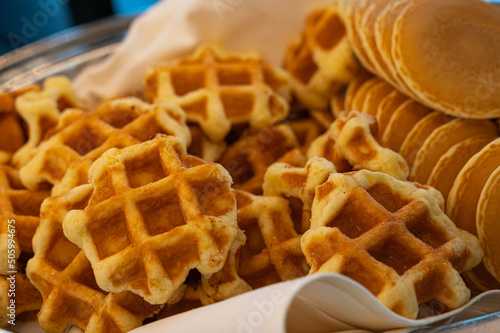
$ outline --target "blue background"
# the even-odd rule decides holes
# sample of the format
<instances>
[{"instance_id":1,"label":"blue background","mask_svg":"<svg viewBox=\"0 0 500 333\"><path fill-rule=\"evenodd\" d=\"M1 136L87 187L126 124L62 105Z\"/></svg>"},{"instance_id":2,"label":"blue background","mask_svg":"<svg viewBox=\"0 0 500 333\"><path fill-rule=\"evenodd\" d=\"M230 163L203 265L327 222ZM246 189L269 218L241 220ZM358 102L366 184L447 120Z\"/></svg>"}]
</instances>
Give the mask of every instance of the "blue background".
<instances>
[{"instance_id":1,"label":"blue background","mask_svg":"<svg viewBox=\"0 0 500 333\"><path fill-rule=\"evenodd\" d=\"M116 0L100 1L108 6L97 15L89 15L80 9L75 9L73 0L0 0L0 55L72 26L78 23L83 23L114 14L122 14L134 12L147 8L158 0ZM93 13L100 12L94 8L84 8Z\"/></svg>"}]
</instances>

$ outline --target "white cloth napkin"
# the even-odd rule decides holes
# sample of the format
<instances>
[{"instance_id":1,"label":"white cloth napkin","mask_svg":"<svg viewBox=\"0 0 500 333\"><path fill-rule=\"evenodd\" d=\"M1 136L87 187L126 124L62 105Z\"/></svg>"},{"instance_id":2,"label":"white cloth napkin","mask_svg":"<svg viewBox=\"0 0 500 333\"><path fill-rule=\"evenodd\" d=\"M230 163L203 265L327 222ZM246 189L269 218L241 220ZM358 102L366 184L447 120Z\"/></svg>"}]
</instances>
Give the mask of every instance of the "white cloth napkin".
<instances>
[{"instance_id":1,"label":"white cloth napkin","mask_svg":"<svg viewBox=\"0 0 500 333\"><path fill-rule=\"evenodd\" d=\"M405 328L420 327L443 321L448 324L500 311L500 291L490 291L475 298L460 309L440 315L418 320L411 320L395 314L382 304L365 288L353 280L338 274L316 274L304 278L272 285L211 305L186 312L148 324L132 331L134 333L156 333L165 332L188 333L193 332L216 333L249 333L253 332L272 333L301 333L360 332L383 331ZM398 329L398 333L410 331Z\"/></svg>"},{"instance_id":2,"label":"white cloth napkin","mask_svg":"<svg viewBox=\"0 0 500 333\"><path fill-rule=\"evenodd\" d=\"M218 41L237 51L260 51L268 61L277 66L281 65L286 47L300 32L304 25L307 13L313 8L329 0L165 0L153 7L135 21L125 39L116 52L100 63L86 68L76 79L74 83L76 90L87 102L94 103L102 98L142 90L145 71L163 61L190 54L201 42ZM135 333L184 332L243 333L258 332L289 333L302 332L319 333L348 331L353 333L374 330L387 330L428 325L446 319L450 322L479 316L500 310L500 290L486 293L471 301L467 306L453 312L422 320L409 320L392 313L364 288L355 282L341 275L333 274L319 274L292 281L273 285L244 294L219 303L197 309L148 324L133 331Z\"/></svg>"},{"instance_id":3,"label":"white cloth napkin","mask_svg":"<svg viewBox=\"0 0 500 333\"><path fill-rule=\"evenodd\" d=\"M236 51L259 51L272 65L281 66L287 45L298 36L305 23L307 13L317 6L327 2L326 0L165 0L158 3L134 21L126 37L115 53L101 63L88 67L74 80L74 85L81 98L91 104L103 98L142 90L145 71L166 60L173 59L189 54L202 42L219 42Z\"/></svg>"}]
</instances>

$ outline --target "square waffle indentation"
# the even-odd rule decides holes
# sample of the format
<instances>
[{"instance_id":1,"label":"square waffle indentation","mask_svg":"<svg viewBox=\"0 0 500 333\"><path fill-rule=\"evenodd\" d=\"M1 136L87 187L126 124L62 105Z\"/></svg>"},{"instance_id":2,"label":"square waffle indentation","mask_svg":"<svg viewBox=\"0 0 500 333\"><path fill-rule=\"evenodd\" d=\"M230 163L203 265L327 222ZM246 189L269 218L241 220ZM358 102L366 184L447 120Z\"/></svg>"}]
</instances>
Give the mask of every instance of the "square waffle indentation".
<instances>
[{"instance_id":1,"label":"square waffle indentation","mask_svg":"<svg viewBox=\"0 0 500 333\"><path fill-rule=\"evenodd\" d=\"M183 96L191 92L205 87L205 70L196 68L190 69L186 67L178 69L174 68L170 70L171 79L174 90L177 96Z\"/></svg>"},{"instance_id":2,"label":"square waffle indentation","mask_svg":"<svg viewBox=\"0 0 500 333\"><path fill-rule=\"evenodd\" d=\"M122 105L117 105L112 107L111 110L102 110L106 112L100 112L97 109L95 115L108 124L115 128L120 129L139 117L135 105Z\"/></svg>"},{"instance_id":3,"label":"square waffle indentation","mask_svg":"<svg viewBox=\"0 0 500 333\"><path fill-rule=\"evenodd\" d=\"M374 244L369 244L372 246L366 249L368 253L378 261L394 269L399 275L403 275L408 270L423 260L423 254L418 251L419 250L407 245L413 243L409 236L404 236L395 238L393 234L388 234L385 239L381 240Z\"/></svg>"},{"instance_id":4,"label":"square waffle indentation","mask_svg":"<svg viewBox=\"0 0 500 333\"><path fill-rule=\"evenodd\" d=\"M92 124L86 123L81 125L79 129L75 129L70 132L68 136L65 140L64 144L76 152L81 156L86 155L104 143L107 139L107 135L102 131L97 128L92 127Z\"/></svg>"},{"instance_id":5,"label":"square waffle indentation","mask_svg":"<svg viewBox=\"0 0 500 333\"><path fill-rule=\"evenodd\" d=\"M137 206L142 215L149 233L153 236L165 233L176 227L181 226L186 224L176 191L173 189L169 193L159 196L150 198L138 202Z\"/></svg>"},{"instance_id":6,"label":"square waffle indentation","mask_svg":"<svg viewBox=\"0 0 500 333\"><path fill-rule=\"evenodd\" d=\"M375 184L367 190L371 197L381 205L387 210L392 213L394 213L409 204L409 200L403 199L398 195L386 184Z\"/></svg>"},{"instance_id":7,"label":"square waffle indentation","mask_svg":"<svg viewBox=\"0 0 500 333\"><path fill-rule=\"evenodd\" d=\"M343 234L352 239L359 237L381 223L387 220L387 215L383 209L377 205L368 205L362 200L356 200L348 199L348 200L341 212L330 221L326 226L332 228L337 227ZM369 197L366 192L355 188L349 196L354 197L357 193L362 197Z\"/></svg>"},{"instance_id":8,"label":"square waffle indentation","mask_svg":"<svg viewBox=\"0 0 500 333\"><path fill-rule=\"evenodd\" d=\"M151 151L146 153L143 158L134 158L125 160L124 163L130 187L133 188L138 188L155 182L168 176L168 174L162 165L160 156L158 151Z\"/></svg>"},{"instance_id":9,"label":"square waffle indentation","mask_svg":"<svg viewBox=\"0 0 500 333\"><path fill-rule=\"evenodd\" d=\"M232 197L232 193L227 188L226 182L220 179L213 177L210 182L206 182L206 180L202 179L191 181L190 183L196 195L199 204L202 210L202 214L212 216L219 216L228 213L228 207L223 203ZM214 200L215 198L219 198L219 200Z\"/></svg>"},{"instance_id":10,"label":"square waffle indentation","mask_svg":"<svg viewBox=\"0 0 500 333\"><path fill-rule=\"evenodd\" d=\"M232 67L224 68L226 67L222 67L217 69L217 76L219 85L251 85L251 76L247 69L242 68Z\"/></svg>"},{"instance_id":11,"label":"square waffle indentation","mask_svg":"<svg viewBox=\"0 0 500 333\"><path fill-rule=\"evenodd\" d=\"M251 113L253 109L255 96L249 92L239 92L228 90L223 90L220 94L226 116L230 119L246 119Z\"/></svg>"},{"instance_id":12,"label":"square waffle indentation","mask_svg":"<svg viewBox=\"0 0 500 333\"><path fill-rule=\"evenodd\" d=\"M114 210L105 215L98 216L88 224L88 229L92 237L100 258L102 260L126 248L131 244L128 233L125 216L124 212L119 209ZM113 240L111 243L109 240L110 235L113 235Z\"/></svg>"}]
</instances>

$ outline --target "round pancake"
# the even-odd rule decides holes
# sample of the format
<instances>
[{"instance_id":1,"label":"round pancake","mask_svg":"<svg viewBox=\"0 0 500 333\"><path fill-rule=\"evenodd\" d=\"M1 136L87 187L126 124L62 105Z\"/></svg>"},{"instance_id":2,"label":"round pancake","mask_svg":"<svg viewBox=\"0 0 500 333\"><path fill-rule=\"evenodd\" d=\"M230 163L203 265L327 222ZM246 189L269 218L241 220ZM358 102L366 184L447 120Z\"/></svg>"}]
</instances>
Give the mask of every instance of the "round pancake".
<instances>
[{"instance_id":1,"label":"round pancake","mask_svg":"<svg viewBox=\"0 0 500 333\"><path fill-rule=\"evenodd\" d=\"M433 111L422 119L414 126L405 139L405 140L401 146L399 153L405 158L411 170L415 159L420 148L433 131L454 118L452 118L438 111Z\"/></svg>"},{"instance_id":2,"label":"round pancake","mask_svg":"<svg viewBox=\"0 0 500 333\"><path fill-rule=\"evenodd\" d=\"M378 107L385 96L386 96L393 90L392 86L384 81L380 81L372 86L367 92L364 101L362 109L364 113L365 112L371 115L376 116Z\"/></svg>"},{"instance_id":3,"label":"round pancake","mask_svg":"<svg viewBox=\"0 0 500 333\"><path fill-rule=\"evenodd\" d=\"M497 169L500 164L500 137L486 146L478 153L472 157L462 169L456 179L448 197L446 213L450 218L458 227L471 233L477 236L476 223L476 213L477 207L481 193L491 174Z\"/></svg>"},{"instance_id":4,"label":"round pancake","mask_svg":"<svg viewBox=\"0 0 500 333\"><path fill-rule=\"evenodd\" d=\"M471 289L471 297L473 297L480 294L480 293L495 289L500 289L500 284L486 269L482 263L481 263L469 271L464 272L462 275L467 286L467 287Z\"/></svg>"},{"instance_id":5,"label":"round pancake","mask_svg":"<svg viewBox=\"0 0 500 333\"><path fill-rule=\"evenodd\" d=\"M365 50L365 53L372 63L377 74L379 76L388 82L395 82L391 72L383 60L376 44L375 31L375 25L376 21L387 5L391 4L393 0L370 0L368 3L363 15L361 22L361 30L360 39Z\"/></svg>"},{"instance_id":6,"label":"round pancake","mask_svg":"<svg viewBox=\"0 0 500 333\"><path fill-rule=\"evenodd\" d=\"M491 175L485 185L480 196L477 208L476 223L477 230L481 245L485 253L483 260L483 264L488 271L496 280L500 282L500 248L499 244L500 230L500 165Z\"/></svg>"},{"instance_id":7,"label":"round pancake","mask_svg":"<svg viewBox=\"0 0 500 333\"><path fill-rule=\"evenodd\" d=\"M428 180L427 184L435 188L440 191L444 198L446 200L456 178L460 171L470 158L496 138L495 136L481 135L476 135L461 141L453 146L444 154L443 154L434 167Z\"/></svg>"},{"instance_id":8,"label":"round pancake","mask_svg":"<svg viewBox=\"0 0 500 333\"><path fill-rule=\"evenodd\" d=\"M484 1L476 0L421 0L411 2L398 17L394 25L392 59L399 75L414 94L428 106L454 116L478 119L496 118L500 116L500 42L500 8Z\"/></svg>"},{"instance_id":9,"label":"round pancake","mask_svg":"<svg viewBox=\"0 0 500 333\"><path fill-rule=\"evenodd\" d=\"M351 111L353 110L363 112L364 101L365 101L367 95L369 90L376 84L380 82L384 82L382 80L376 77L372 77L372 78L363 83L361 87L359 88L354 97L352 105L352 110L348 110Z\"/></svg>"},{"instance_id":10,"label":"round pancake","mask_svg":"<svg viewBox=\"0 0 500 333\"><path fill-rule=\"evenodd\" d=\"M399 77L399 74L394 66L392 58L392 45L394 25L397 18L401 13L409 4L409 0L397 0L386 6L375 22L375 37L377 46L382 60L385 64L385 67L390 71L386 75L388 79L392 78L394 80L391 84L406 95L415 99L416 97L406 85L402 78Z\"/></svg>"},{"instance_id":11,"label":"round pancake","mask_svg":"<svg viewBox=\"0 0 500 333\"><path fill-rule=\"evenodd\" d=\"M398 152L406 137L413 127L424 117L431 111L421 104L413 100L409 99L398 107L398 109L393 114L382 136L382 144L386 147Z\"/></svg>"},{"instance_id":12,"label":"round pancake","mask_svg":"<svg viewBox=\"0 0 500 333\"><path fill-rule=\"evenodd\" d=\"M403 103L408 100L408 97L397 90L393 88L393 91L383 98L378 107L376 116L378 128L378 133L377 140L380 141L385 130L393 114L399 107Z\"/></svg>"},{"instance_id":13,"label":"round pancake","mask_svg":"<svg viewBox=\"0 0 500 333\"><path fill-rule=\"evenodd\" d=\"M374 67L367 55L365 51L362 43L360 37L360 31L359 29L362 17L360 13L366 6L367 0L351 0L346 7L346 17L345 17L348 36L353 50L356 55L365 68L371 72L375 72Z\"/></svg>"},{"instance_id":14,"label":"round pancake","mask_svg":"<svg viewBox=\"0 0 500 333\"><path fill-rule=\"evenodd\" d=\"M465 139L478 135L483 135L498 136L498 128L494 123L488 120L474 120L457 118L434 130L421 147L418 152L411 171L409 180L426 184L434 167L443 154L444 154L454 145Z\"/></svg>"},{"instance_id":15,"label":"round pancake","mask_svg":"<svg viewBox=\"0 0 500 333\"><path fill-rule=\"evenodd\" d=\"M361 70L349 84L348 84L346 92L345 102L345 106L344 110L348 112L354 110L352 109L354 98L357 92L364 83L370 79L374 77L373 76L372 74L365 70Z\"/></svg>"}]
</instances>

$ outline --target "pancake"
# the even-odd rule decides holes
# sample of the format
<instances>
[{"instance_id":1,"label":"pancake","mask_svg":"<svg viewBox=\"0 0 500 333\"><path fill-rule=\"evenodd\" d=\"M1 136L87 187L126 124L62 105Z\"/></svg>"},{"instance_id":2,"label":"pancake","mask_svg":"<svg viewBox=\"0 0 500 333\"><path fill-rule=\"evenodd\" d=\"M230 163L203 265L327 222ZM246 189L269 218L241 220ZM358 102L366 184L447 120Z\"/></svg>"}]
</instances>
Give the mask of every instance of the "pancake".
<instances>
[{"instance_id":1,"label":"pancake","mask_svg":"<svg viewBox=\"0 0 500 333\"><path fill-rule=\"evenodd\" d=\"M414 126L405 139L402 145L400 150L400 154L404 157L408 164L411 170L415 159L420 148L424 143L429 135L436 129L454 118L452 118L438 111L434 111L429 114L423 118Z\"/></svg>"},{"instance_id":2,"label":"pancake","mask_svg":"<svg viewBox=\"0 0 500 333\"><path fill-rule=\"evenodd\" d=\"M364 102L365 100L369 90L378 83L383 82L382 80L376 77L372 77L372 78L363 83L362 85L356 93L353 100L352 105L352 109L347 112L354 110L362 112L365 110L363 110Z\"/></svg>"},{"instance_id":3,"label":"pancake","mask_svg":"<svg viewBox=\"0 0 500 333\"><path fill-rule=\"evenodd\" d=\"M476 220L476 226L481 245L485 253L483 260L483 264L490 274L500 283L500 246L498 246L500 231L500 165L491 175L485 185L478 202Z\"/></svg>"},{"instance_id":4,"label":"pancake","mask_svg":"<svg viewBox=\"0 0 500 333\"><path fill-rule=\"evenodd\" d=\"M392 86L384 81L380 81L372 86L367 92L364 101L362 111L374 116L378 115L377 114L378 107L383 99L390 93L393 91Z\"/></svg>"},{"instance_id":5,"label":"pancake","mask_svg":"<svg viewBox=\"0 0 500 333\"><path fill-rule=\"evenodd\" d=\"M407 135L418 122L430 112L430 110L421 104L413 100L409 99L407 101L400 105L391 117L391 118L383 134L382 139L383 145L397 152L398 152Z\"/></svg>"},{"instance_id":6,"label":"pancake","mask_svg":"<svg viewBox=\"0 0 500 333\"><path fill-rule=\"evenodd\" d=\"M364 83L373 77L373 75L367 71L365 70L361 70L352 81L348 84L346 92L345 102L345 106L344 110L348 112L353 110L352 107L354 98L357 92Z\"/></svg>"},{"instance_id":7,"label":"pancake","mask_svg":"<svg viewBox=\"0 0 500 333\"><path fill-rule=\"evenodd\" d=\"M399 107L403 103L408 100L407 96L401 93L397 90L393 88L393 91L383 98L378 107L376 116L377 120L378 128L378 135L377 140L381 141L380 140L393 114Z\"/></svg>"},{"instance_id":8,"label":"pancake","mask_svg":"<svg viewBox=\"0 0 500 333\"><path fill-rule=\"evenodd\" d=\"M476 135L461 141L453 146L444 154L441 157L434 167L428 180L427 184L435 188L440 191L444 198L446 200L456 178L460 171L470 158L496 138L495 136L481 135Z\"/></svg>"},{"instance_id":9,"label":"pancake","mask_svg":"<svg viewBox=\"0 0 500 333\"><path fill-rule=\"evenodd\" d=\"M411 91L405 84L404 80L399 75L393 63L392 56L392 49L393 31L394 23L399 15L409 4L409 0L399 0L393 2L384 8L384 9L375 22L375 37L377 45L377 49L379 50L382 61L385 63L386 67L389 71L386 75L388 79L392 78L393 80L391 84L406 95L415 99L415 95Z\"/></svg>"},{"instance_id":10,"label":"pancake","mask_svg":"<svg viewBox=\"0 0 500 333\"><path fill-rule=\"evenodd\" d=\"M346 9L346 26L348 34L349 39L351 43L352 48L357 57L366 69L368 69L371 73L375 72L374 67L364 49L363 44L360 38L361 31L359 30L361 23L362 16L359 12L363 11L367 4L368 0L352 0L347 4Z\"/></svg>"},{"instance_id":11,"label":"pancake","mask_svg":"<svg viewBox=\"0 0 500 333\"><path fill-rule=\"evenodd\" d=\"M410 180L426 184L433 169L442 155L446 153L451 147L461 141L476 135L483 135L498 136L498 129L494 123L488 120L474 120L457 118L451 121L435 130L431 134L419 150L413 165L410 176Z\"/></svg>"},{"instance_id":12,"label":"pancake","mask_svg":"<svg viewBox=\"0 0 500 333\"><path fill-rule=\"evenodd\" d=\"M500 8L481 0L423 0L411 2L398 17L394 25L393 39L393 61L399 75L414 94L426 105L451 115L466 118L483 119L500 117L500 45ZM385 48L383 55L387 50L387 43L381 43Z\"/></svg>"},{"instance_id":13,"label":"pancake","mask_svg":"<svg viewBox=\"0 0 500 333\"><path fill-rule=\"evenodd\" d=\"M455 223L459 227L477 236L476 223L476 213L479 200L481 193L491 174L497 169L500 164L500 137L486 146L478 153L472 157L462 169L457 177L451 190L447 202L447 214Z\"/></svg>"},{"instance_id":14,"label":"pancake","mask_svg":"<svg viewBox=\"0 0 500 333\"><path fill-rule=\"evenodd\" d=\"M393 0L370 0L368 3L361 22L361 28L362 34L360 34L360 39L365 50L367 56L371 61L378 76L389 82L395 82L391 72L383 60L376 43L375 32L375 27L376 21L387 5L391 4Z\"/></svg>"},{"instance_id":15,"label":"pancake","mask_svg":"<svg viewBox=\"0 0 500 333\"><path fill-rule=\"evenodd\" d=\"M471 289L471 296L475 296L480 294L480 293L495 289L500 289L500 284L486 269L482 263L481 263L469 271L462 273L463 278L466 283L467 287Z\"/></svg>"}]
</instances>

